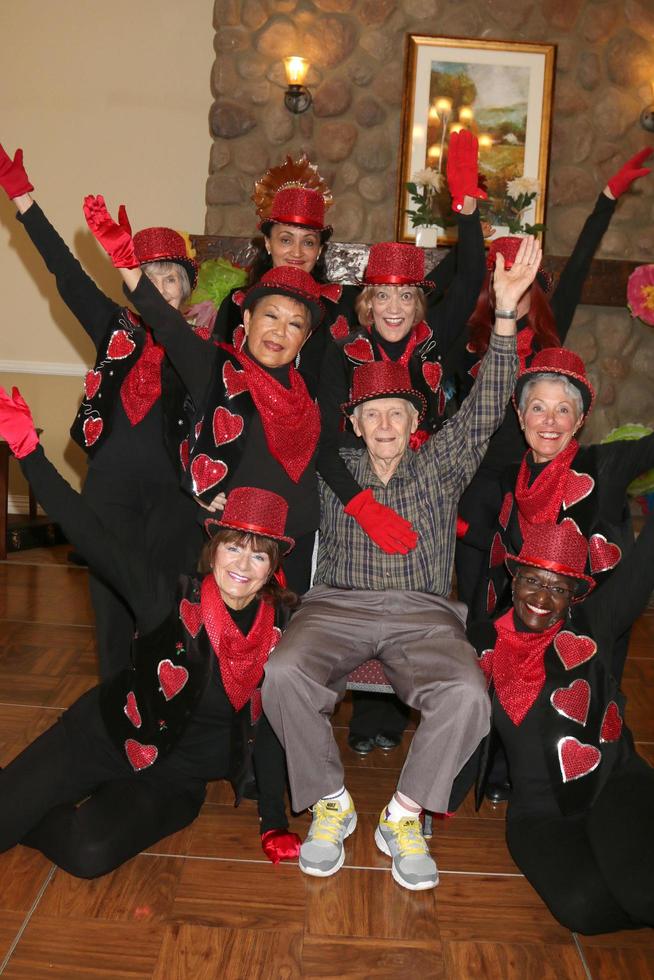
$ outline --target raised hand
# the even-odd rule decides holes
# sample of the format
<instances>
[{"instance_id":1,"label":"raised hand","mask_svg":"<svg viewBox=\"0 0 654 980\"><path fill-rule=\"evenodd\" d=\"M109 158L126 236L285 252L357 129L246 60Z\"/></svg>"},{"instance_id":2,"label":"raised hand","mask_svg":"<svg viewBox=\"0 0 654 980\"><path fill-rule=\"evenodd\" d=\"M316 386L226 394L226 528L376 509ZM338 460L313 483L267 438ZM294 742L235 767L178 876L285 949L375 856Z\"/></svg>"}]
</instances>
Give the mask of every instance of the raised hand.
<instances>
[{"instance_id":1,"label":"raised hand","mask_svg":"<svg viewBox=\"0 0 654 980\"><path fill-rule=\"evenodd\" d=\"M608 181L607 186L610 191L612 196L617 199L626 191L630 188L631 184L636 180L651 173L651 168L641 166L643 162L654 152L654 148L648 147L638 152L623 165Z\"/></svg>"},{"instance_id":2,"label":"raised hand","mask_svg":"<svg viewBox=\"0 0 654 980\"><path fill-rule=\"evenodd\" d=\"M139 264L135 254L131 228L125 207L121 205L118 212L118 222L115 222L109 213L102 195L88 195L84 200L83 208L88 227L110 257L113 265L117 268L132 269L137 268Z\"/></svg>"},{"instance_id":3,"label":"raised hand","mask_svg":"<svg viewBox=\"0 0 654 980\"><path fill-rule=\"evenodd\" d=\"M5 389L0 387L0 436L8 443L12 453L16 458L21 459L33 452L39 444L30 409L19 392L18 388L13 387L11 397Z\"/></svg>"},{"instance_id":4,"label":"raised hand","mask_svg":"<svg viewBox=\"0 0 654 980\"><path fill-rule=\"evenodd\" d=\"M450 137L446 169L446 173L448 185L452 199L452 209L458 213L462 210L465 196L481 199L487 199L488 195L479 185L478 164L478 139L466 129L456 133L452 133Z\"/></svg>"},{"instance_id":5,"label":"raised hand","mask_svg":"<svg viewBox=\"0 0 654 980\"><path fill-rule=\"evenodd\" d=\"M497 254L493 282L496 309L511 310L516 308L519 300L533 282L539 269L542 258L542 251L539 241L532 236L525 236L521 243L514 261L510 269L505 268L504 256L499 252Z\"/></svg>"},{"instance_id":6,"label":"raised hand","mask_svg":"<svg viewBox=\"0 0 654 980\"><path fill-rule=\"evenodd\" d=\"M27 175L23 165L23 152L20 148L16 150L13 161L8 155L0 143L0 184L10 199L16 198L28 193L34 189Z\"/></svg>"}]
</instances>

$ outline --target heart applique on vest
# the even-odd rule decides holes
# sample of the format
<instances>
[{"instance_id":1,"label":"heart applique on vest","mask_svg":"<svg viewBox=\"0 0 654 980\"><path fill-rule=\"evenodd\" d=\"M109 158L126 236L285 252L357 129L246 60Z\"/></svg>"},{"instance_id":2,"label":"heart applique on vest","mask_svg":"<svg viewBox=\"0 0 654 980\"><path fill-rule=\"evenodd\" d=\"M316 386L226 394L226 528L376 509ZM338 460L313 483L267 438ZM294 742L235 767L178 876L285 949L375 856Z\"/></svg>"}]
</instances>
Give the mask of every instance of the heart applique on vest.
<instances>
[{"instance_id":1,"label":"heart applique on vest","mask_svg":"<svg viewBox=\"0 0 654 980\"><path fill-rule=\"evenodd\" d=\"M576 738L569 736L560 740L557 747L561 772L564 783L570 782L588 775L597 768L601 760L601 752L597 747L579 742Z\"/></svg>"},{"instance_id":2,"label":"heart applique on vest","mask_svg":"<svg viewBox=\"0 0 654 980\"><path fill-rule=\"evenodd\" d=\"M179 614L180 618L186 630L193 638L197 637L203 625L203 621L201 607L200 603L192 603L185 598L180 601Z\"/></svg>"},{"instance_id":3,"label":"heart applique on vest","mask_svg":"<svg viewBox=\"0 0 654 980\"><path fill-rule=\"evenodd\" d=\"M217 446L225 444L235 440L243 431L244 425L243 416L231 413L224 406L220 406L215 409L213 417L213 434L214 440Z\"/></svg>"},{"instance_id":4,"label":"heart applique on vest","mask_svg":"<svg viewBox=\"0 0 654 980\"><path fill-rule=\"evenodd\" d=\"M93 445L99 438L103 429L103 420L100 418L88 418L83 424L83 435L85 444L87 447Z\"/></svg>"},{"instance_id":5,"label":"heart applique on vest","mask_svg":"<svg viewBox=\"0 0 654 980\"><path fill-rule=\"evenodd\" d=\"M622 555L621 549L617 544L609 542L604 535L597 533L592 535L589 541L589 549L591 572L593 575L613 569L618 564L621 559Z\"/></svg>"},{"instance_id":6,"label":"heart applique on vest","mask_svg":"<svg viewBox=\"0 0 654 980\"><path fill-rule=\"evenodd\" d=\"M126 702L123 711L129 720L135 728L140 728L142 723L141 716L137 704L136 697L131 690L127 695Z\"/></svg>"},{"instance_id":7,"label":"heart applique on vest","mask_svg":"<svg viewBox=\"0 0 654 980\"><path fill-rule=\"evenodd\" d=\"M592 638L585 636L580 636L565 630L558 633L554 640L554 648L566 670L571 670L591 659L597 651L597 645Z\"/></svg>"},{"instance_id":8,"label":"heart applique on vest","mask_svg":"<svg viewBox=\"0 0 654 980\"><path fill-rule=\"evenodd\" d=\"M623 723L619 711L617 704L612 700L607 706L601 726L600 733L600 742L612 742L617 741L620 737Z\"/></svg>"},{"instance_id":9,"label":"heart applique on vest","mask_svg":"<svg viewBox=\"0 0 654 980\"><path fill-rule=\"evenodd\" d=\"M166 700L170 700L174 697L183 689L187 682L189 677L187 669L180 665L176 665L169 659L164 659L159 664L157 670L161 690Z\"/></svg>"},{"instance_id":10,"label":"heart applique on vest","mask_svg":"<svg viewBox=\"0 0 654 980\"><path fill-rule=\"evenodd\" d=\"M195 494L200 494L220 483L228 472L228 468L225 463L220 460L215 460L204 454L200 454L192 461L190 469Z\"/></svg>"},{"instance_id":11,"label":"heart applique on vest","mask_svg":"<svg viewBox=\"0 0 654 980\"><path fill-rule=\"evenodd\" d=\"M131 739L127 739L124 744L125 752L131 765L134 770L139 771L151 766L156 760L158 756L158 750L155 745L138 743L138 741Z\"/></svg>"},{"instance_id":12,"label":"heart applique on vest","mask_svg":"<svg viewBox=\"0 0 654 980\"><path fill-rule=\"evenodd\" d=\"M591 691L589 683L583 679L578 679L566 688L559 688L551 694L550 701L555 710L564 717L585 726L588 716Z\"/></svg>"},{"instance_id":13,"label":"heart applique on vest","mask_svg":"<svg viewBox=\"0 0 654 980\"><path fill-rule=\"evenodd\" d=\"M135 342L131 339L125 330L116 330L111 337L107 349L107 357L112 360L119 359L124 359L130 355L135 350L136 346Z\"/></svg>"}]
</instances>

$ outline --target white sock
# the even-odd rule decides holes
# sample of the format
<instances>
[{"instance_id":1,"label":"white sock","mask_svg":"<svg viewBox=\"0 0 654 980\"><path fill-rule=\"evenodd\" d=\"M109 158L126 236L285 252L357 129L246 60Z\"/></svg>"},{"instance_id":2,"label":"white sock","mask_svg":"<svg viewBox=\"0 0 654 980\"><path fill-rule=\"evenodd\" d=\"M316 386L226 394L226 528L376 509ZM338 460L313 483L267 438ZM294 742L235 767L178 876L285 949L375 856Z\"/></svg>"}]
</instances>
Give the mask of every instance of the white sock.
<instances>
[{"instance_id":1,"label":"white sock","mask_svg":"<svg viewBox=\"0 0 654 980\"><path fill-rule=\"evenodd\" d=\"M392 822L397 822L403 818L417 819L420 815L422 809L415 801L410 801L412 807L408 805L409 801L408 797L402 797L402 801L398 800L396 793L387 806L386 811L386 819Z\"/></svg>"},{"instance_id":2,"label":"white sock","mask_svg":"<svg viewBox=\"0 0 654 980\"><path fill-rule=\"evenodd\" d=\"M324 800L337 801L342 811L347 810L352 805L352 801L349 792L343 787L332 794L327 795L322 798Z\"/></svg>"}]
</instances>

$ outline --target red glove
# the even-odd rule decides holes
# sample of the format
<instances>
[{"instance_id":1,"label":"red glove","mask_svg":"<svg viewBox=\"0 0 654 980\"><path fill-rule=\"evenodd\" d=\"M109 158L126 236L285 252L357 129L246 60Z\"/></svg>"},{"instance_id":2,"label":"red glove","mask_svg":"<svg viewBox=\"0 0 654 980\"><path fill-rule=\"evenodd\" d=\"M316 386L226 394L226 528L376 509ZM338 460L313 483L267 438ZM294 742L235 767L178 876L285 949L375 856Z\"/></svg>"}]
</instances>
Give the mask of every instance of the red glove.
<instances>
[{"instance_id":1,"label":"red glove","mask_svg":"<svg viewBox=\"0 0 654 980\"><path fill-rule=\"evenodd\" d=\"M273 864L277 864L283 860L293 860L299 857L301 842L300 837L295 833L287 830L271 829L261 835L262 848L267 857Z\"/></svg>"},{"instance_id":2,"label":"red glove","mask_svg":"<svg viewBox=\"0 0 654 980\"><path fill-rule=\"evenodd\" d=\"M466 129L450 135L446 169L447 180L452 200L452 210L458 212L462 209L465 195L480 199L487 199L488 195L479 185L478 166L478 139Z\"/></svg>"},{"instance_id":3,"label":"red glove","mask_svg":"<svg viewBox=\"0 0 654 980\"><path fill-rule=\"evenodd\" d=\"M406 554L416 546L419 537L410 522L399 515L393 509L379 503L375 499L371 489L367 489L354 496L344 509L347 514L353 517L374 543L387 554Z\"/></svg>"},{"instance_id":4,"label":"red glove","mask_svg":"<svg viewBox=\"0 0 654 980\"><path fill-rule=\"evenodd\" d=\"M84 200L83 209L88 226L94 236L111 258L112 264L117 268L136 268L140 265L135 254L131 228L124 204L119 207L117 224L111 217L106 207L105 200L101 195L95 196L88 195Z\"/></svg>"},{"instance_id":5,"label":"red glove","mask_svg":"<svg viewBox=\"0 0 654 980\"><path fill-rule=\"evenodd\" d=\"M0 143L0 184L10 199L26 194L34 189L23 167L23 149L17 149L13 161L8 155Z\"/></svg>"},{"instance_id":6,"label":"red glove","mask_svg":"<svg viewBox=\"0 0 654 980\"><path fill-rule=\"evenodd\" d=\"M0 388L0 435L8 443L12 453L16 458L21 459L27 456L35 450L39 443L30 410L17 388L13 387L11 398L4 388Z\"/></svg>"},{"instance_id":7,"label":"red glove","mask_svg":"<svg viewBox=\"0 0 654 980\"><path fill-rule=\"evenodd\" d=\"M652 168L642 167L642 164L654 151L650 146L638 152L623 165L618 172L611 177L608 181L608 186L615 199L619 198L624 192L628 190L634 181L650 173Z\"/></svg>"}]
</instances>

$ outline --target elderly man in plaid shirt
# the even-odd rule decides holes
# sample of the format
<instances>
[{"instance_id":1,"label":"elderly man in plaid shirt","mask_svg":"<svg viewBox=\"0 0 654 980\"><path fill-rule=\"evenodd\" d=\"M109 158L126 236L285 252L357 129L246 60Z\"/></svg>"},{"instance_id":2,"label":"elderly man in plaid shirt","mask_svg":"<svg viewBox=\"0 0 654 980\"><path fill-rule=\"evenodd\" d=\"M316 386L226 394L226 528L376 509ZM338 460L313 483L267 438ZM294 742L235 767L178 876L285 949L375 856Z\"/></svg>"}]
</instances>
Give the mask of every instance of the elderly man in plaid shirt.
<instances>
[{"instance_id":1,"label":"elderly man in plaid shirt","mask_svg":"<svg viewBox=\"0 0 654 980\"><path fill-rule=\"evenodd\" d=\"M499 254L494 279L495 327L475 384L456 416L414 454L407 446L424 408L423 396L412 387L406 366L391 362L373 362L355 369L351 401L344 407L366 448L340 450L356 481L407 520L405 554L388 554L378 549L325 484L321 485L321 535L316 580L268 663L263 690L264 711L286 750L293 806L298 811L311 806L314 818L300 853L300 869L321 878L335 873L344 863L343 840L354 831L358 816L344 783L344 772L329 718L344 689L348 673L370 658L378 658L397 695L422 714L393 797L382 811L374 837L379 848L392 858L392 875L399 884L411 890L429 889L438 883L438 873L420 831L420 810L446 811L454 778L489 729L490 707L482 674L464 632L465 606L447 598L450 593L458 499L480 463L490 437L502 419L514 385L517 364L515 336L519 302L534 280L542 254L535 240L526 237L510 270Z\"/></svg>"}]
</instances>

